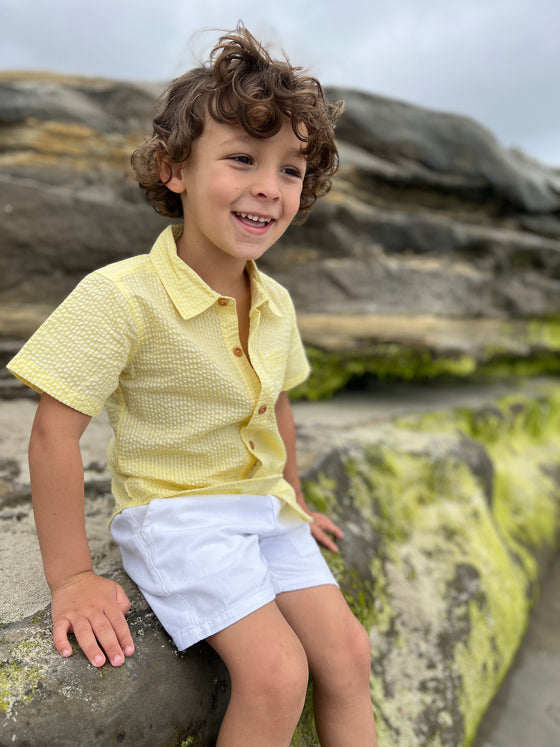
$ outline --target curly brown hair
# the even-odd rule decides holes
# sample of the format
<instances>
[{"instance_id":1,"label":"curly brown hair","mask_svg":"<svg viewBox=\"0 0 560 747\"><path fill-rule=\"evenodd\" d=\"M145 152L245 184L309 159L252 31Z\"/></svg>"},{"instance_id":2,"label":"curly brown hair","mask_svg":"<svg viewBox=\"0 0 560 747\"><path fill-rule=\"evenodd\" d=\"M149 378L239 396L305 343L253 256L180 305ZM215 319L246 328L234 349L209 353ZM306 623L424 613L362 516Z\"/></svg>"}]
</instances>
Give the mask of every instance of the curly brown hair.
<instances>
[{"instance_id":1,"label":"curly brown hair","mask_svg":"<svg viewBox=\"0 0 560 747\"><path fill-rule=\"evenodd\" d=\"M344 107L343 102L331 103L326 100L321 84L287 61L273 60L267 51L240 22L235 31L222 36L210 54L208 62L194 68L174 81L160 99L160 109L153 121L153 135L133 152L131 159L134 174L147 199L158 213L173 218L181 217L183 213L180 195L170 191L160 177L159 163L161 159L180 164L189 157L194 140L202 134L205 118L209 114L218 122L232 125L240 123L250 135L257 138L268 138L279 132L286 117L290 120L294 132L305 145L303 151L307 164L297 219L305 218L316 200L330 190L332 177L338 168L338 153L334 137L334 124Z\"/></svg>"}]
</instances>

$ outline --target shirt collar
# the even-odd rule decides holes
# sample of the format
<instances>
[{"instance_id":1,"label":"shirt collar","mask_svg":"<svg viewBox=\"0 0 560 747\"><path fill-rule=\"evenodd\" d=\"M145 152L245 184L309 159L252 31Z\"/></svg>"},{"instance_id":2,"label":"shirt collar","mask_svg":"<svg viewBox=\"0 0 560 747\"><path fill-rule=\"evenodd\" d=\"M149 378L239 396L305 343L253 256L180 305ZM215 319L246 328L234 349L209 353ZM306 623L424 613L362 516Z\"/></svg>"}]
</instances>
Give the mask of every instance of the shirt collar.
<instances>
[{"instance_id":1,"label":"shirt collar","mask_svg":"<svg viewBox=\"0 0 560 747\"><path fill-rule=\"evenodd\" d=\"M251 302L252 308L260 308L266 305L276 317L280 317L285 316L285 310L279 307L270 294L264 280L265 276L259 271L254 261L248 261L247 266L247 270L251 284Z\"/></svg>"},{"instance_id":2,"label":"shirt collar","mask_svg":"<svg viewBox=\"0 0 560 747\"><path fill-rule=\"evenodd\" d=\"M181 316L185 319L190 319L202 313L216 303L221 296L208 285L191 267L178 257L176 247L176 239L180 237L183 227L179 225L170 225L160 234L152 248L150 255L152 262L165 289ZM252 307L261 307L266 304L276 316L284 316L283 312L270 296L262 275L253 261L248 261L247 268L251 283Z\"/></svg>"}]
</instances>

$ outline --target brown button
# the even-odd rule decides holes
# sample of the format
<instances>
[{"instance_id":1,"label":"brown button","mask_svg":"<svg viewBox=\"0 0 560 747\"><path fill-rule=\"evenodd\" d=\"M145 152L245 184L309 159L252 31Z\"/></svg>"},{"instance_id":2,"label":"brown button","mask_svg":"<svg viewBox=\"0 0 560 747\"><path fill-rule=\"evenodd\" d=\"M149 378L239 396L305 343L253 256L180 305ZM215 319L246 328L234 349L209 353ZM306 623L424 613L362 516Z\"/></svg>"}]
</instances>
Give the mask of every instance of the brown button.
<instances>
[{"instance_id":1,"label":"brown button","mask_svg":"<svg viewBox=\"0 0 560 747\"><path fill-rule=\"evenodd\" d=\"M228 304L228 300L224 298L220 298L217 303L221 306L227 306Z\"/></svg>"},{"instance_id":2,"label":"brown button","mask_svg":"<svg viewBox=\"0 0 560 747\"><path fill-rule=\"evenodd\" d=\"M261 416L263 414L267 411L267 407L266 405L262 405L259 409L258 412Z\"/></svg>"},{"instance_id":3,"label":"brown button","mask_svg":"<svg viewBox=\"0 0 560 747\"><path fill-rule=\"evenodd\" d=\"M237 347L233 349L234 356L241 357L243 356L243 352L242 348L238 347Z\"/></svg>"},{"instance_id":4,"label":"brown button","mask_svg":"<svg viewBox=\"0 0 560 747\"><path fill-rule=\"evenodd\" d=\"M250 441L249 444L251 450L254 450L255 449L255 445L253 441Z\"/></svg>"}]
</instances>

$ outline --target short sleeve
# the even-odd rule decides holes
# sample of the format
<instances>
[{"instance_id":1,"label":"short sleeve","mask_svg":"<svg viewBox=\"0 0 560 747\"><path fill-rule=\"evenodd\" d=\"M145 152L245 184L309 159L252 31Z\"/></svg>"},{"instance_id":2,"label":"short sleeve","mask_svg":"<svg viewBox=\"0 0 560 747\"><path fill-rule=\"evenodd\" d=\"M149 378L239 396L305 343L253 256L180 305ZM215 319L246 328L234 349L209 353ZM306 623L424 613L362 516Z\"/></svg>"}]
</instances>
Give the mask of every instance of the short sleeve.
<instances>
[{"instance_id":1,"label":"short sleeve","mask_svg":"<svg viewBox=\"0 0 560 747\"><path fill-rule=\"evenodd\" d=\"M291 314L291 335L284 382L283 392L293 388L306 380L310 372L310 367L297 325L295 311L290 298L289 306Z\"/></svg>"},{"instance_id":2,"label":"short sleeve","mask_svg":"<svg viewBox=\"0 0 560 747\"><path fill-rule=\"evenodd\" d=\"M44 392L65 404L87 415L94 416L100 413L107 399L118 387L119 378L136 344L139 331L128 298L117 284L100 273L95 272L87 276L48 318L8 364L7 369L24 383L40 393Z\"/></svg>"}]
</instances>

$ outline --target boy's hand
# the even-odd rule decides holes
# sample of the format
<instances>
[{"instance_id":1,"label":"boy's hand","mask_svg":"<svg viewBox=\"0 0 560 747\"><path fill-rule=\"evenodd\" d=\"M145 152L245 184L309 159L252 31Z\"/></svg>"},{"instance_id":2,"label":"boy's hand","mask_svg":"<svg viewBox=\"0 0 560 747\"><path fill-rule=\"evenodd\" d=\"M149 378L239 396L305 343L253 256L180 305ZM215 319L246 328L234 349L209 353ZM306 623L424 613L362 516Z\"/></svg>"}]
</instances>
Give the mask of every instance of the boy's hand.
<instances>
[{"instance_id":1,"label":"boy's hand","mask_svg":"<svg viewBox=\"0 0 560 747\"><path fill-rule=\"evenodd\" d=\"M125 656L131 656L134 650L134 646L125 615L130 609L130 603L122 587L114 581L97 575L91 570L71 577L56 587L51 588L52 600L53 642L59 653L64 657L71 656L72 648L68 638L68 633L73 632L80 647L93 666L100 667L108 659L113 666L119 666L125 662Z\"/></svg>"},{"instance_id":2,"label":"boy's hand","mask_svg":"<svg viewBox=\"0 0 560 747\"><path fill-rule=\"evenodd\" d=\"M330 535L340 539L345 535L342 531L329 517L321 513L309 511L314 519L310 526L311 534L319 543L323 544L326 548L335 553L339 552L337 545L333 540Z\"/></svg>"}]
</instances>

